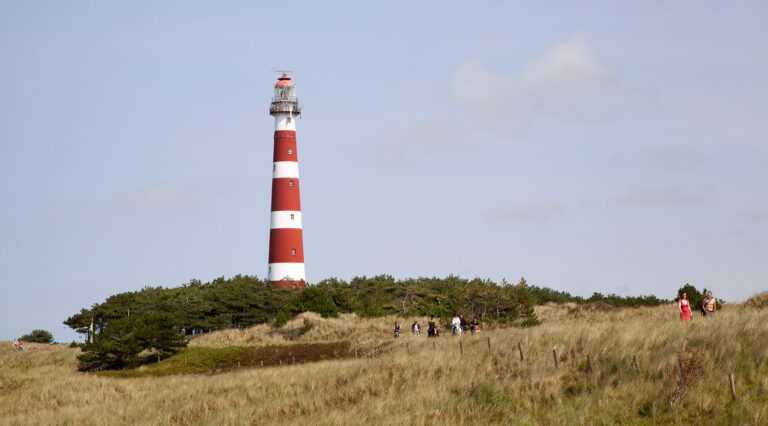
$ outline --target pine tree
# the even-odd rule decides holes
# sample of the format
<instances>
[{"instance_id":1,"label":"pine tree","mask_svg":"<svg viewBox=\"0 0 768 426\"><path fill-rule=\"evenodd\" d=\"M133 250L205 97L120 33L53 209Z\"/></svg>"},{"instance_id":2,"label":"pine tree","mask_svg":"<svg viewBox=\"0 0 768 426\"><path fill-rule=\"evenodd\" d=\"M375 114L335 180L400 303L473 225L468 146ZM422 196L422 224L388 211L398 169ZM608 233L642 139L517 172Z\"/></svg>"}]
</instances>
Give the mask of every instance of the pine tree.
<instances>
[{"instance_id":1,"label":"pine tree","mask_svg":"<svg viewBox=\"0 0 768 426\"><path fill-rule=\"evenodd\" d=\"M528 289L526 280L522 276L516 288L519 304L519 317L523 319L520 325L523 327L531 327L541 324L535 312L534 299Z\"/></svg>"}]
</instances>

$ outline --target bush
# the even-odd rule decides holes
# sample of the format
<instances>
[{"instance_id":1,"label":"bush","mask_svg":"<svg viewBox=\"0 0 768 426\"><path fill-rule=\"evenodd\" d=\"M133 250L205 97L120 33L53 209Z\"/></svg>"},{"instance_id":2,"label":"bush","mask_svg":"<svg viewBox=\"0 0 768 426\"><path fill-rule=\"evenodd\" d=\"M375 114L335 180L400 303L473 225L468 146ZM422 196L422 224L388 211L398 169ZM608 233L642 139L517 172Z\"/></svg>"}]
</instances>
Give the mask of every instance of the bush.
<instances>
[{"instance_id":1,"label":"bush","mask_svg":"<svg viewBox=\"0 0 768 426\"><path fill-rule=\"evenodd\" d=\"M21 337L20 340L27 342L49 344L53 342L53 335L48 330L37 329Z\"/></svg>"},{"instance_id":2,"label":"bush","mask_svg":"<svg viewBox=\"0 0 768 426\"><path fill-rule=\"evenodd\" d=\"M103 331L96 335L93 342L85 345L83 349L84 354L77 356L80 362L79 369L83 371L112 370L139 366L143 361L139 355L145 351L152 351L158 356L167 357L187 345L184 335L179 328L174 325L172 317L167 314L159 312L150 312L139 315L135 315L111 321Z\"/></svg>"},{"instance_id":3,"label":"bush","mask_svg":"<svg viewBox=\"0 0 768 426\"><path fill-rule=\"evenodd\" d=\"M763 292L754 295L747 300L745 304L745 307L756 309L761 309L768 308L768 292Z\"/></svg>"}]
</instances>

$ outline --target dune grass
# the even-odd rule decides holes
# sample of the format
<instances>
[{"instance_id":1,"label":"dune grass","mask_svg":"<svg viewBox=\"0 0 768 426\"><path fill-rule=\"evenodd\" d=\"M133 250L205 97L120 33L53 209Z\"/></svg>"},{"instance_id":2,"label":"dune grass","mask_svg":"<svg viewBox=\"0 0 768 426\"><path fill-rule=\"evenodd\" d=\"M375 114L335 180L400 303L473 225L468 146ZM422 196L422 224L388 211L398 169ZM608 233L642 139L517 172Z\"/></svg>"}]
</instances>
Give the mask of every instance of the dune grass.
<instances>
[{"instance_id":1,"label":"dune grass","mask_svg":"<svg viewBox=\"0 0 768 426\"><path fill-rule=\"evenodd\" d=\"M695 319L691 325L678 322L674 307L581 311L576 306L549 306L538 309L544 323L536 328L485 330L480 335L430 339L405 332L399 340L391 339L391 319L323 319L307 313L290 326L303 327L310 320L312 328L281 343L287 345L349 341L353 348L374 348L378 345L390 345L387 350L366 352L359 357L266 368L224 369L218 374L150 376L125 379L76 372L76 349L56 347L51 350L23 353L0 350L0 424L316 424L719 424L762 425L768 422L768 311L730 305L713 320ZM231 350L234 354L267 349L278 336L265 329L244 331L239 335L214 334L192 344L188 351ZM729 372L735 375L737 399L733 400L726 380ZM406 331L411 320L400 319ZM553 349L559 366L554 368ZM524 353L521 362L517 343Z\"/></svg>"}]
</instances>

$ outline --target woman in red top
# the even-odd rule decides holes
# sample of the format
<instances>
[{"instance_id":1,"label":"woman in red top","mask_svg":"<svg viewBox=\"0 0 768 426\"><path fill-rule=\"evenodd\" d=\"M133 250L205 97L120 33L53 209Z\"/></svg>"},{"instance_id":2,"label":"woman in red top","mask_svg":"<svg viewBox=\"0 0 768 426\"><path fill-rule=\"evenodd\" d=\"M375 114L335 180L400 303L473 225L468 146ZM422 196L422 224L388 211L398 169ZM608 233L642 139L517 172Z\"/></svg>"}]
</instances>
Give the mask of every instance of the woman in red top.
<instances>
[{"instance_id":1,"label":"woman in red top","mask_svg":"<svg viewBox=\"0 0 768 426\"><path fill-rule=\"evenodd\" d=\"M686 293L682 293L681 297L678 302L680 313L680 317L683 322L692 320L691 313L690 304L687 298Z\"/></svg>"}]
</instances>

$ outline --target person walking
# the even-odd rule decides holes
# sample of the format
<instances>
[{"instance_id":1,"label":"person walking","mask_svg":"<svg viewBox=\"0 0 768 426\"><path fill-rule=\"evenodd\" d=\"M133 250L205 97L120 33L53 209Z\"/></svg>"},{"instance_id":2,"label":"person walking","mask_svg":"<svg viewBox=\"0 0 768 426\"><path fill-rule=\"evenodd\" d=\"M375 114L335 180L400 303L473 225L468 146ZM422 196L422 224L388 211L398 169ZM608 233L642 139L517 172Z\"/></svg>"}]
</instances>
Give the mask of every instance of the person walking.
<instances>
[{"instance_id":1,"label":"person walking","mask_svg":"<svg viewBox=\"0 0 768 426\"><path fill-rule=\"evenodd\" d=\"M468 330L468 326L467 322L463 316L463 314L461 314L460 316L459 314L460 321L461 333L465 332Z\"/></svg>"},{"instance_id":2,"label":"person walking","mask_svg":"<svg viewBox=\"0 0 768 426\"><path fill-rule=\"evenodd\" d=\"M420 326L419 326L417 321L414 321L411 328L414 335L419 335L420 333Z\"/></svg>"},{"instance_id":3,"label":"person walking","mask_svg":"<svg viewBox=\"0 0 768 426\"><path fill-rule=\"evenodd\" d=\"M717 308L717 304L716 299L714 299L712 291L707 291L706 296L702 303L702 310L705 317L710 319L714 318Z\"/></svg>"},{"instance_id":4,"label":"person walking","mask_svg":"<svg viewBox=\"0 0 768 426\"><path fill-rule=\"evenodd\" d=\"M478 326L478 324L477 319L473 317L472 321L470 323L470 328L471 334L473 334L474 335Z\"/></svg>"},{"instance_id":5,"label":"person walking","mask_svg":"<svg viewBox=\"0 0 768 426\"><path fill-rule=\"evenodd\" d=\"M452 334L455 335L461 334L461 321L458 315L455 315L452 320L451 322L452 328Z\"/></svg>"},{"instance_id":6,"label":"person walking","mask_svg":"<svg viewBox=\"0 0 768 426\"><path fill-rule=\"evenodd\" d=\"M399 322L395 322L394 331L394 338L399 338L400 336L401 328Z\"/></svg>"},{"instance_id":7,"label":"person walking","mask_svg":"<svg viewBox=\"0 0 768 426\"><path fill-rule=\"evenodd\" d=\"M688 299L686 293L682 293L681 297L678 301L678 305L680 313L680 317L683 322L691 321L692 317L691 314L690 303Z\"/></svg>"},{"instance_id":8,"label":"person walking","mask_svg":"<svg viewBox=\"0 0 768 426\"><path fill-rule=\"evenodd\" d=\"M430 319L428 323L428 337L438 337L438 330L436 326L436 322L435 322L433 317L430 317Z\"/></svg>"}]
</instances>

